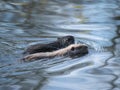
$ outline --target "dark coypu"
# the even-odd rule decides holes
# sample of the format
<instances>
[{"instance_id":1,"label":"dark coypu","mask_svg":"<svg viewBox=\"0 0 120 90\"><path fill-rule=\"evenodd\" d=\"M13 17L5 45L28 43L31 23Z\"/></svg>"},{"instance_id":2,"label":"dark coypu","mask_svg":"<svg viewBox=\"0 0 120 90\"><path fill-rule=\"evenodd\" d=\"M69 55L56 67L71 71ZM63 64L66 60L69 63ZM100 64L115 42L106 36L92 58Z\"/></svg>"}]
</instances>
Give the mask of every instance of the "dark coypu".
<instances>
[{"instance_id":1,"label":"dark coypu","mask_svg":"<svg viewBox=\"0 0 120 90\"><path fill-rule=\"evenodd\" d=\"M45 44L37 44L29 46L25 51L24 54L31 54L41 52L49 52L54 51L59 49L64 48L71 44L74 44L75 43L74 38L73 36L66 36L59 38L55 41L51 43Z\"/></svg>"},{"instance_id":2,"label":"dark coypu","mask_svg":"<svg viewBox=\"0 0 120 90\"><path fill-rule=\"evenodd\" d=\"M82 44L72 44L68 46L68 47L60 49L55 51L49 52L44 52L32 54L26 56L21 60L27 61L39 59L48 58L52 58L58 56L68 56L73 57L80 56L84 55L88 53L88 47L86 45Z\"/></svg>"}]
</instances>

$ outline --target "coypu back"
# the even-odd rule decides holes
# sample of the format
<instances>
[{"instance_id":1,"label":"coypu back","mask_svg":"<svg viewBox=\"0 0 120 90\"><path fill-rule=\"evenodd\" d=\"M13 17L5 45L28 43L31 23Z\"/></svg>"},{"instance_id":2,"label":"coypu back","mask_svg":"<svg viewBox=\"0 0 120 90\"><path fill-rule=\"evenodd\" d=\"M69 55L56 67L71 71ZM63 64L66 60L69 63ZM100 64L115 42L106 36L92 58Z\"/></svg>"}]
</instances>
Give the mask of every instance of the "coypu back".
<instances>
[{"instance_id":1,"label":"coypu back","mask_svg":"<svg viewBox=\"0 0 120 90\"><path fill-rule=\"evenodd\" d=\"M26 56L21 60L27 61L39 59L48 58L52 58L58 56L64 56L77 57L75 56L79 57L77 56L82 56L88 53L88 47L86 45L80 44L74 44L70 45L68 47L64 48L51 52L44 52L32 54Z\"/></svg>"},{"instance_id":2,"label":"coypu back","mask_svg":"<svg viewBox=\"0 0 120 90\"><path fill-rule=\"evenodd\" d=\"M59 49L64 48L71 44L74 44L75 42L74 37L72 36L66 36L58 38L57 39L57 40L53 42L46 44L37 44L29 46L25 51L24 54L31 54L41 52L49 52L54 51Z\"/></svg>"}]
</instances>

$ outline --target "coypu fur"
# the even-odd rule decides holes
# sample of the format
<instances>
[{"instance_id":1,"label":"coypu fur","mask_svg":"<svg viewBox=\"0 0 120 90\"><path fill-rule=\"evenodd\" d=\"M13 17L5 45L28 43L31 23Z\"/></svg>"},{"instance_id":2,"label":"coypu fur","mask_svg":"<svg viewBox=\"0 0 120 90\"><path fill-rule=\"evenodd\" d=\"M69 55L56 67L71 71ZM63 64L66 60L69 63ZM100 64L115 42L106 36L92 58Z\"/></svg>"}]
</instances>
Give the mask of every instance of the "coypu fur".
<instances>
[{"instance_id":1,"label":"coypu fur","mask_svg":"<svg viewBox=\"0 0 120 90\"><path fill-rule=\"evenodd\" d=\"M32 54L26 56L21 60L28 61L37 59L50 58L58 56L71 56L69 57L81 56L88 53L88 47L86 45L82 44L72 44L68 46L68 47L54 51L50 52L44 52Z\"/></svg>"},{"instance_id":2,"label":"coypu fur","mask_svg":"<svg viewBox=\"0 0 120 90\"><path fill-rule=\"evenodd\" d=\"M49 52L54 51L59 49L64 48L71 44L74 44L75 43L74 38L73 36L66 36L59 38L55 41L51 43L45 44L37 44L29 46L25 51L24 54L31 54L41 52Z\"/></svg>"}]
</instances>

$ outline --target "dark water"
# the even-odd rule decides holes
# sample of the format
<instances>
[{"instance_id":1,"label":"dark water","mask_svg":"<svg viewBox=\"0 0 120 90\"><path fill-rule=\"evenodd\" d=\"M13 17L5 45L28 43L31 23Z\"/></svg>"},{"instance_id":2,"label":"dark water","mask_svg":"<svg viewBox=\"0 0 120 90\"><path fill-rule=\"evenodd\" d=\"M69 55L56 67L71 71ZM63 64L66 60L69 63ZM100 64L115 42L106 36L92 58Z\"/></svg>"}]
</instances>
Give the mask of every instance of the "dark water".
<instances>
[{"instance_id":1,"label":"dark water","mask_svg":"<svg viewBox=\"0 0 120 90\"><path fill-rule=\"evenodd\" d=\"M120 90L120 0L1 0L0 3L0 90ZM27 46L37 43L47 43L56 40L57 37L65 36L66 35L73 35L77 42L81 42L87 44L89 47L89 54L82 57L76 58L74 59L61 57L43 61L39 60L34 62L24 63L23 61L22 63L18 60L22 57L22 53Z\"/></svg>"}]
</instances>

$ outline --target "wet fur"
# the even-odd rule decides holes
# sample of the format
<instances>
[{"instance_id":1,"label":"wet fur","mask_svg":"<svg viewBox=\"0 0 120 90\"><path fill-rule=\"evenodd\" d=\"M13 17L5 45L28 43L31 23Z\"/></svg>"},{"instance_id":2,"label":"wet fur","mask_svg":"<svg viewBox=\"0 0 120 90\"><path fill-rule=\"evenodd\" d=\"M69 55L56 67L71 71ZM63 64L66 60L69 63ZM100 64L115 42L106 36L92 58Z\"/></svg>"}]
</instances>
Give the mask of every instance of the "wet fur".
<instances>
[{"instance_id":1,"label":"wet fur","mask_svg":"<svg viewBox=\"0 0 120 90\"><path fill-rule=\"evenodd\" d=\"M29 46L24 52L24 54L31 54L41 52L49 52L54 51L59 49L64 48L71 44L74 44L75 43L74 38L73 36L66 36L59 38L55 41L51 43L45 44L37 44Z\"/></svg>"},{"instance_id":2,"label":"wet fur","mask_svg":"<svg viewBox=\"0 0 120 90\"><path fill-rule=\"evenodd\" d=\"M68 47L61 49L51 52L44 52L32 54L26 56L21 60L27 61L39 59L46 58L50 58L58 56L71 56L71 57L79 55L77 56L80 56L88 53L88 49L86 45L80 44L71 44L73 45L69 45Z\"/></svg>"}]
</instances>

